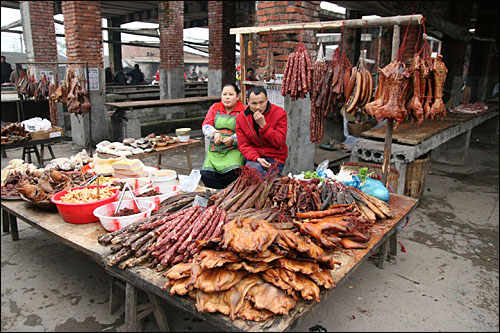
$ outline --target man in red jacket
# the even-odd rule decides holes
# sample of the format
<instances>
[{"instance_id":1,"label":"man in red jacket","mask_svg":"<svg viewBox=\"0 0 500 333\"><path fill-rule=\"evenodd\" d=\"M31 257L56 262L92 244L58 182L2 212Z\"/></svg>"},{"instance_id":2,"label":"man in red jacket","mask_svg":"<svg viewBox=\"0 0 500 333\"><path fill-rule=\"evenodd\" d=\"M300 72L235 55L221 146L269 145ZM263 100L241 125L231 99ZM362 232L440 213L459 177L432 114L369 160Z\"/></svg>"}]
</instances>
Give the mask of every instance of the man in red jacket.
<instances>
[{"instance_id":1,"label":"man in red jacket","mask_svg":"<svg viewBox=\"0 0 500 333\"><path fill-rule=\"evenodd\" d=\"M286 144L287 126L287 115L285 110L280 107L270 103L267 97L267 92L263 87L255 86L249 92L248 106L244 112L240 112L236 119L236 135L238 139L238 148L246 160L245 164L258 170L262 176L267 174L271 166L276 163L279 171L278 176L282 172L288 153L288 148Z\"/></svg>"}]
</instances>

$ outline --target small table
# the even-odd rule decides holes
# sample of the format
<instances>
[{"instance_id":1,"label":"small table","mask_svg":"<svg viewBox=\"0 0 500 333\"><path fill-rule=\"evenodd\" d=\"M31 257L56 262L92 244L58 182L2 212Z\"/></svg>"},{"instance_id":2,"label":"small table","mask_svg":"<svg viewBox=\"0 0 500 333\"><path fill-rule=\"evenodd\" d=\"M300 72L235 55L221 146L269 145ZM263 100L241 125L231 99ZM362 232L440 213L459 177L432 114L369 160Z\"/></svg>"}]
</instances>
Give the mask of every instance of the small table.
<instances>
[{"instance_id":1,"label":"small table","mask_svg":"<svg viewBox=\"0 0 500 333\"><path fill-rule=\"evenodd\" d=\"M192 161L190 152L190 148L201 144L201 140L191 139L186 142L179 142L168 145L164 147L158 147L152 152L136 154L128 156L127 158L138 159L142 159L157 155L158 157L157 167L161 169L161 167L171 169L177 171L190 173L192 169ZM162 163L162 155L168 153L175 151L181 149L185 150L186 154L188 169L169 166ZM111 154L98 152L98 157L103 158L115 158L118 156Z\"/></svg>"},{"instance_id":2,"label":"small table","mask_svg":"<svg viewBox=\"0 0 500 333\"><path fill-rule=\"evenodd\" d=\"M55 156L50 145L58 142L70 140L71 138L67 136L59 136L59 137L37 140L30 140L20 141L12 143L6 144L1 144L0 146L2 157L6 157L6 153L5 150L10 149L23 147L23 161L25 158L26 154L28 154L28 162L31 163L31 152L35 153L39 167L43 167L44 161L47 161L44 157L44 150L45 146L47 146L51 155L54 160ZM40 150L36 147L40 144Z\"/></svg>"}]
</instances>

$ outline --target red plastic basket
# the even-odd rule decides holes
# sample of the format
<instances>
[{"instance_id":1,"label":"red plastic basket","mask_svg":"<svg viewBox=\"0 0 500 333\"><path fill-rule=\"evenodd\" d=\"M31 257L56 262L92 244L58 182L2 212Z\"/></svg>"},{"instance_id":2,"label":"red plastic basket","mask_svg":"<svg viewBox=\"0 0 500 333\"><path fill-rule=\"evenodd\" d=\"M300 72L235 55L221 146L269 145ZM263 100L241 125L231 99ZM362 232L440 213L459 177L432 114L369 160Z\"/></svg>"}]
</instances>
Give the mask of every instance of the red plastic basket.
<instances>
[{"instance_id":1,"label":"red plastic basket","mask_svg":"<svg viewBox=\"0 0 500 333\"><path fill-rule=\"evenodd\" d=\"M98 217L94 216L93 211L97 208L105 204L116 201L119 191L117 188L111 189L114 193L112 196L104 199L88 203L61 203L60 198L70 191L72 190L85 188L86 186L82 186L59 192L55 194L51 197L51 201L55 204L62 218L68 223L81 224L97 222L100 221ZM96 184L91 186L87 186L90 189L96 189ZM109 186L100 186L101 189Z\"/></svg>"}]
</instances>

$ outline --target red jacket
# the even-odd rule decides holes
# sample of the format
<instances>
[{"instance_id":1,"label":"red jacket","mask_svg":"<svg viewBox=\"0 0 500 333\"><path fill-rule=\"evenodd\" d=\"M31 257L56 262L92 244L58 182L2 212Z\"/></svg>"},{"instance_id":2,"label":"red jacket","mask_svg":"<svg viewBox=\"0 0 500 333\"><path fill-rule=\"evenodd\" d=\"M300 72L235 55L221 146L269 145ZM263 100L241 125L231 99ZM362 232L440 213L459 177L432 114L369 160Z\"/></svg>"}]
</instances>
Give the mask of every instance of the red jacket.
<instances>
[{"instance_id":1,"label":"red jacket","mask_svg":"<svg viewBox=\"0 0 500 333\"><path fill-rule=\"evenodd\" d=\"M257 158L266 157L272 158L284 163L288 155L288 148L286 144L287 128L287 115L284 109L269 102L267 108L263 114L266 121L264 128L259 128L259 134L257 134L254 125L253 114L249 107L238 115L236 119L236 131L238 142L238 147L243 156L250 161L256 161Z\"/></svg>"},{"instance_id":2,"label":"red jacket","mask_svg":"<svg viewBox=\"0 0 500 333\"><path fill-rule=\"evenodd\" d=\"M218 110L219 112L223 114L227 114L225 108L221 100L221 102L214 103L210 108L206 115L205 119L202 124L202 128L204 124L208 124L214 126L215 115L216 115ZM228 115L236 116L240 113L246 109L240 100L239 100L234 108Z\"/></svg>"}]
</instances>

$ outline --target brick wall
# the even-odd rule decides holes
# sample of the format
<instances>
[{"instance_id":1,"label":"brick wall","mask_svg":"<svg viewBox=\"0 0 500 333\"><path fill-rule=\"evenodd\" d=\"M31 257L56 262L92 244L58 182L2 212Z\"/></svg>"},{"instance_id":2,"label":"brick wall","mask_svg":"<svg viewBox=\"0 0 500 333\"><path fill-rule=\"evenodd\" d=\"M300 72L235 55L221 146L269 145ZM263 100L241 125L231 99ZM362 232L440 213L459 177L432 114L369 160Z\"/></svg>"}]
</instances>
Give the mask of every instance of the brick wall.
<instances>
[{"instance_id":1,"label":"brick wall","mask_svg":"<svg viewBox=\"0 0 500 333\"><path fill-rule=\"evenodd\" d=\"M89 68L98 67L103 67L101 18L100 3L97 1L62 1L62 10L64 17L64 24L66 40L67 56L69 62L80 62L84 61L89 63Z\"/></svg>"},{"instance_id":2,"label":"brick wall","mask_svg":"<svg viewBox=\"0 0 500 333\"><path fill-rule=\"evenodd\" d=\"M183 39L184 15L184 1L161 1L158 6L158 16L160 35L160 68L165 70L174 69L184 69Z\"/></svg>"},{"instance_id":3,"label":"brick wall","mask_svg":"<svg viewBox=\"0 0 500 333\"><path fill-rule=\"evenodd\" d=\"M208 1L209 45L209 70L222 70L222 80L223 84L227 82L233 82L235 73L234 71L235 65L235 35L229 35L230 28L234 26L236 9L236 3L232 1Z\"/></svg>"},{"instance_id":4,"label":"brick wall","mask_svg":"<svg viewBox=\"0 0 500 333\"><path fill-rule=\"evenodd\" d=\"M34 59L27 59L28 61L43 62L54 62L58 61L56 40L54 23L53 18L54 14L53 1L29 1L30 15L31 28L33 43Z\"/></svg>"},{"instance_id":5,"label":"brick wall","mask_svg":"<svg viewBox=\"0 0 500 333\"><path fill-rule=\"evenodd\" d=\"M288 57L299 45L301 40L310 53L313 60L317 57L317 39L315 36L316 31L311 29L306 30L286 31L259 33L259 38L258 47L254 47L254 51L257 55L256 72L262 72L265 65L268 47L271 45L275 56L275 66L277 74L282 74ZM286 1L258 1L257 6L257 26L288 24L296 22L314 22L319 21L320 1L296 1L292 2Z\"/></svg>"}]
</instances>

